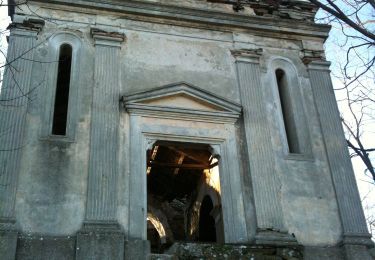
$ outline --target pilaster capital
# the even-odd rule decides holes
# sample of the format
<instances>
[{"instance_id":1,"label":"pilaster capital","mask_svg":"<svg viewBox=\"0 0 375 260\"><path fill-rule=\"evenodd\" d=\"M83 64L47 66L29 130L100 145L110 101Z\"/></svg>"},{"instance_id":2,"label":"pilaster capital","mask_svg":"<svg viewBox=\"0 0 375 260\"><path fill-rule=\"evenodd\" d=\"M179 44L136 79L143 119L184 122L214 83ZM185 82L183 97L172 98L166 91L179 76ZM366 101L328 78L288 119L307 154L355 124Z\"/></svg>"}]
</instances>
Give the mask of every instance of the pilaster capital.
<instances>
[{"instance_id":1,"label":"pilaster capital","mask_svg":"<svg viewBox=\"0 0 375 260\"><path fill-rule=\"evenodd\" d=\"M35 37L43 28L45 24L45 20L34 18L30 18L20 17L16 19L7 27L9 28L11 32L11 36L12 36Z\"/></svg>"},{"instance_id":2,"label":"pilaster capital","mask_svg":"<svg viewBox=\"0 0 375 260\"><path fill-rule=\"evenodd\" d=\"M325 59L325 55L323 50L311 50L305 49L301 51L301 58L303 62L308 68L309 69L330 71L329 67L331 63Z\"/></svg>"},{"instance_id":3,"label":"pilaster capital","mask_svg":"<svg viewBox=\"0 0 375 260\"><path fill-rule=\"evenodd\" d=\"M107 46L112 47L116 47L120 48L123 41L124 42L126 38L126 37L124 33L114 32L110 32L95 28L91 28L91 35L95 41L95 45Z\"/></svg>"},{"instance_id":4,"label":"pilaster capital","mask_svg":"<svg viewBox=\"0 0 375 260\"><path fill-rule=\"evenodd\" d=\"M316 61L311 61L311 62L307 64L308 70L319 70L323 71L330 72L330 68L331 62L324 60L314 60Z\"/></svg>"},{"instance_id":5,"label":"pilaster capital","mask_svg":"<svg viewBox=\"0 0 375 260\"><path fill-rule=\"evenodd\" d=\"M259 63L259 60L263 53L263 49L261 48L257 48L259 49L239 49L231 50L231 54L235 57L236 61L239 61L253 63Z\"/></svg>"}]
</instances>

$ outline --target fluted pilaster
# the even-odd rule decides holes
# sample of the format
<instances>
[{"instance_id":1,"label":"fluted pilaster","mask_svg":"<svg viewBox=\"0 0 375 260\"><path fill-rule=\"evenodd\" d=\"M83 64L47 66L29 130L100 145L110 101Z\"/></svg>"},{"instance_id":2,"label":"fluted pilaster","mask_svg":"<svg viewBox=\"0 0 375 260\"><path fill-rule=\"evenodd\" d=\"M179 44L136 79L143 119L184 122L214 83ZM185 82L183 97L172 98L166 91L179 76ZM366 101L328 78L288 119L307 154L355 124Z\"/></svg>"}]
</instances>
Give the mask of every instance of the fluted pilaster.
<instances>
[{"instance_id":1,"label":"fluted pilaster","mask_svg":"<svg viewBox=\"0 0 375 260\"><path fill-rule=\"evenodd\" d=\"M342 126L340 120L340 116L331 81L329 67L330 63L322 60L309 61L308 67L314 98L320 121L333 182L336 193L344 234L343 242L354 243L371 244L370 237L368 231L354 174Z\"/></svg>"},{"instance_id":2,"label":"fluted pilaster","mask_svg":"<svg viewBox=\"0 0 375 260\"><path fill-rule=\"evenodd\" d=\"M88 194L86 212L86 223L106 223L115 222L116 217L117 199L118 157L118 138L119 116L120 80L120 62L119 55L121 44L124 40L124 35L116 33L108 33L94 29L92 33L95 43L95 74L94 78L92 111L90 145L89 177L88 186Z\"/></svg>"},{"instance_id":3,"label":"fluted pilaster","mask_svg":"<svg viewBox=\"0 0 375 260\"><path fill-rule=\"evenodd\" d=\"M253 187L254 198L258 233L257 238L261 244L261 240L282 240L284 239L275 237L275 233L261 233L266 230L279 231L284 231L283 216L279 194L280 184L275 172L275 162L273 156L270 131L266 113L265 100L263 96L260 78L260 73L259 58L262 52L261 49L256 50L243 50L233 51L232 53L236 58L239 85L240 90L246 140L249 159L250 171Z\"/></svg>"},{"instance_id":4,"label":"fluted pilaster","mask_svg":"<svg viewBox=\"0 0 375 260\"><path fill-rule=\"evenodd\" d=\"M6 225L15 221L14 210L18 175L22 151L26 143L24 139L25 122L27 111L27 106L31 99L31 95L34 88L30 86L33 61L37 33L39 32L43 23L41 21L37 26L32 23L28 23L26 27L24 24L12 24L10 33L7 57L7 63L0 98L0 224Z\"/></svg>"}]
</instances>

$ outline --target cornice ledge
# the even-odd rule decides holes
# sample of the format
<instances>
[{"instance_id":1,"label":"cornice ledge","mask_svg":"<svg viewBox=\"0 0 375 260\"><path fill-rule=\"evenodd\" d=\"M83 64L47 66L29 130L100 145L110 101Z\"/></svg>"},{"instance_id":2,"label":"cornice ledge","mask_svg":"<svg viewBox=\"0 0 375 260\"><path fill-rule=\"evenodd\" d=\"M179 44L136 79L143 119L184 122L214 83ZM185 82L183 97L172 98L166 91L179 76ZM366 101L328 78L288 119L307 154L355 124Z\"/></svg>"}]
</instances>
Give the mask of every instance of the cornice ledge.
<instances>
[{"instance_id":1,"label":"cornice ledge","mask_svg":"<svg viewBox=\"0 0 375 260\"><path fill-rule=\"evenodd\" d=\"M330 26L326 25L300 21L296 23L290 23L293 20L268 17L256 16L251 16L235 13L234 14L217 11L206 10L188 7L175 6L152 2L130 1L122 1L114 0L110 1L88 0L34 0L50 4L57 4L96 9L140 15L158 18L165 18L173 20L172 24L176 24L175 21L183 22L184 21L199 23L206 25L244 28L254 30L274 32L279 32L323 38L327 38L330 30ZM167 20L162 23L168 23Z\"/></svg>"}]
</instances>

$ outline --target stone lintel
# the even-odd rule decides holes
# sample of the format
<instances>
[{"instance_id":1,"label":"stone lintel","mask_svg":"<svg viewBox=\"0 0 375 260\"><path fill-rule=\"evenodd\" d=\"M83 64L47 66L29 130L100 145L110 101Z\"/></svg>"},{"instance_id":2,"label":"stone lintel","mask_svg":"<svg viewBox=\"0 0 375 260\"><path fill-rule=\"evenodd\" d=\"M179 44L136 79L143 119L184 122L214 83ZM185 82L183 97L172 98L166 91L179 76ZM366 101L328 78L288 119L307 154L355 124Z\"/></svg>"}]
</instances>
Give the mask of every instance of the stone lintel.
<instances>
[{"instance_id":1,"label":"stone lintel","mask_svg":"<svg viewBox=\"0 0 375 260\"><path fill-rule=\"evenodd\" d=\"M124 33L112 32L110 32L95 28L91 28L91 34L93 38L95 41L95 45L100 45L116 47L121 47L122 42L124 42L126 38Z\"/></svg>"},{"instance_id":2,"label":"stone lintel","mask_svg":"<svg viewBox=\"0 0 375 260\"><path fill-rule=\"evenodd\" d=\"M231 50L231 54L235 57L236 61L239 61L251 63L259 63L259 59L261 56L263 52L263 49L261 48L257 48L259 49L243 49Z\"/></svg>"}]
</instances>

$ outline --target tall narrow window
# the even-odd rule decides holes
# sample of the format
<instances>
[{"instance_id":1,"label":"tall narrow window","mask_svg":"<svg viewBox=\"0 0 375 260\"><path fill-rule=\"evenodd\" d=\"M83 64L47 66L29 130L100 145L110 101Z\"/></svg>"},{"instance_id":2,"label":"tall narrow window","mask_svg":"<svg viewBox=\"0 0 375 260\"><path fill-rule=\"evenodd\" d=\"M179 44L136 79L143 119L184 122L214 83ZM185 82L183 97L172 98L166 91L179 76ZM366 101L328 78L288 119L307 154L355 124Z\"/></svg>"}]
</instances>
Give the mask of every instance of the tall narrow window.
<instances>
[{"instance_id":1,"label":"tall narrow window","mask_svg":"<svg viewBox=\"0 0 375 260\"><path fill-rule=\"evenodd\" d=\"M69 100L69 91L71 74L72 52L72 47L68 44L63 44L60 48L58 70L55 99L53 119L52 132L53 135L66 135L67 127L68 106Z\"/></svg>"},{"instance_id":2,"label":"tall narrow window","mask_svg":"<svg viewBox=\"0 0 375 260\"><path fill-rule=\"evenodd\" d=\"M301 153L296 125L292 103L292 98L290 86L289 87L286 75L284 71L280 69L276 69L276 76L281 106L284 124L289 151L291 153Z\"/></svg>"}]
</instances>

